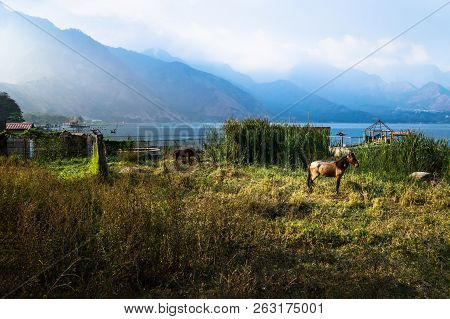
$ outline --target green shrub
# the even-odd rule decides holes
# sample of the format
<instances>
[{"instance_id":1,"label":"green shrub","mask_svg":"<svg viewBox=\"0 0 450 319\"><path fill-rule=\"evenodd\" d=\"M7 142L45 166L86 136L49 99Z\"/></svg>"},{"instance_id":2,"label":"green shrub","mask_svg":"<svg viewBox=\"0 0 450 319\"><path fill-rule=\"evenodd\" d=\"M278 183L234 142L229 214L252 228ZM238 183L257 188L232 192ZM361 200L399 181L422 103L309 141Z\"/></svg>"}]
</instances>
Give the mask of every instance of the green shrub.
<instances>
[{"instance_id":1,"label":"green shrub","mask_svg":"<svg viewBox=\"0 0 450 319\"><path fill-rule=\"evenodd\" d=\"M105 140L105 144L107 156L117 156L120 150L124 150L123 151L132 149L134 146L134 141L130 140L121 141Z\"/></svg>"},{"instance_id":2,"label":"green shrub","mask_svg":"<svg viewBox=\"0 0 450 319\"><path fill-rule=\"evenodd\" d=\"M44 161L59 159L65 159L79 157L88 157L88 152L87 135L75 135L65 131L61 132L45 132L34 130L29 132L23 133L29 135L32 139L34 144L33 149L33 158Z\"/></svg>"}]
</instances>

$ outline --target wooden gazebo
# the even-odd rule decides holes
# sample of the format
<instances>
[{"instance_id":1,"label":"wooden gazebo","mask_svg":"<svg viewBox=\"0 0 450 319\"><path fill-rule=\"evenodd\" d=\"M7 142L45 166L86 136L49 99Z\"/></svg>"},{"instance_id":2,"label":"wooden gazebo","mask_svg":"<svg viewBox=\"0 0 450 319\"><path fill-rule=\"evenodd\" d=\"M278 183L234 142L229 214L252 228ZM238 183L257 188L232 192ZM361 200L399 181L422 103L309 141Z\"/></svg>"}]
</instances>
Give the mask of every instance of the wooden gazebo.
<instances>
[{"instance_id":1,"label":"wooden gazebo","mask_svg":"<svg viewBox=\"0 0 450 319\"><path fill-rule=\"evenodd\" d=\"M375 143L390 142L394 137L394 131L382 121L381 120L377 120L376 122L364 130L364 141L367 143Z\"/></svg>"}]
</instances>

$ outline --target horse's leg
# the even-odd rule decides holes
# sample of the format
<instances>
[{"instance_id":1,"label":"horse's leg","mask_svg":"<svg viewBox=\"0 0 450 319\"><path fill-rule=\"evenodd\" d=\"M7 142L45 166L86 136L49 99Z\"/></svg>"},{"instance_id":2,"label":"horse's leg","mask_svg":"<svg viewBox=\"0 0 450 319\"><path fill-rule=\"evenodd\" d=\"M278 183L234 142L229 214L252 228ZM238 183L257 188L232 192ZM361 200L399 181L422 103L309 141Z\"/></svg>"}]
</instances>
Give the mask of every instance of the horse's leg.
<instances>
[{"instance_id":1,"label":"horse's leg","mask_svg":"<svg viewBox=\"0 0 450 319\"><path fill-rule=\"evenodd\" d=\"M336 187L336 194L340 194L339 193L340 182L342 175L337 175L336 178L337 178Z\"/></svg>"},{"instance_id":2,"label":"horse's leg","mask_svg":"<svg viewBox=\"0 0 450 319\"><path fill-rule=\"evenodd\" d=\"M311 172L309 167L308 169L307 184L308 190L311 192L312 183L311 178Z\"/></svg>"},{"instance_id":3,"label":"horse's leg","mask_svg":"<svg viewBox=\"0 0 450 319\"><path fill-rule=\"evenodd\" d=\"M177 171L179 167L179 161L178 161L180 154L177 152L176 151L173 155L174 159L174 167Z\"/></svg>"},{"instance_id":4,"label":"horse's leg","mask_svg":"<svg viewBox=\"0 0 450 319\"><path fill-rule=\"evenodd\" d=\"M310 173L312 172L310 171L309 170L308 179L308 185L310 193L312 190L313 183L316 178L317 180L317 177L321 174L317 172Z\"/></svg>"}]
</instances>

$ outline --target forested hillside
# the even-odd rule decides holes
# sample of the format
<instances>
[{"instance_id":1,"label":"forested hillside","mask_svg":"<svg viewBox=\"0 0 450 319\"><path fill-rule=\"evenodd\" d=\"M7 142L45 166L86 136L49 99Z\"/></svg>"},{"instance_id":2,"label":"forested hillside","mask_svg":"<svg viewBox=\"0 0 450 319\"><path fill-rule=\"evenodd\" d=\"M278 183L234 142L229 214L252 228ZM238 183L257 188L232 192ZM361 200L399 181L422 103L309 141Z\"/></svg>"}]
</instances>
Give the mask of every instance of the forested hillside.
<instances>
[{"instance_id":1,"label":"forested hillside","mask_svg":"<svg viewBox=\"0 0 450 319\"><path fill-rule=\"evenodd\" d=\"M22 113L19 106L17 104L14 100L10 98L8 94L4 92L0 92L0 129L1 131L4 127L5 123L10 120L13 121L18 121L22 120Z\"/></svg>"}]
</instances>

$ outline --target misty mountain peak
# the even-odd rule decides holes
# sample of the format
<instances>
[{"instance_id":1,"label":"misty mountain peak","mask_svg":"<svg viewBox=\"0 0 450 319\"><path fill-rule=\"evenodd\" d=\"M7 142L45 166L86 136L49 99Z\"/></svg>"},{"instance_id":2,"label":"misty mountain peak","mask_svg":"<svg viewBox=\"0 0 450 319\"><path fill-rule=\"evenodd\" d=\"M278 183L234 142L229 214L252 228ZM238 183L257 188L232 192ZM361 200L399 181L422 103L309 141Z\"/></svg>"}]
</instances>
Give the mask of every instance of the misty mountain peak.
<instances>
[{"instance_id":1,"label":"misty mountain peak","mask_svg":"<svg viewBox=\"0 0 450 319\"><path fill-rule=\"evenodd\" d=\"M419 91L424 92L434 93L439 94L447 94L450 92L446 88L436 82L430 81L421 88L420 89Z\"/></svg>"}]
</instances>

